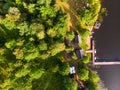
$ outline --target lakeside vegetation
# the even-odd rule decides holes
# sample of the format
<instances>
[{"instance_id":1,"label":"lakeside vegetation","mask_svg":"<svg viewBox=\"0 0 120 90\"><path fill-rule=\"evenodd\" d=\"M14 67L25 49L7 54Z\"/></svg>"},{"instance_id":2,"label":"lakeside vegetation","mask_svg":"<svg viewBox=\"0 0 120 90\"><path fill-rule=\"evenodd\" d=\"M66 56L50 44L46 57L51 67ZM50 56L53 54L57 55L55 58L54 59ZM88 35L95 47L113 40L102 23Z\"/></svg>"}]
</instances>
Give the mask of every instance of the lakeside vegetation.
<instances>
[{"instance_id":1,"label":"lakeside vegetation","mask_svg":"<svg viewBox=\"0 0 120 90\"><path fill-rule=\"evenodd\" d=\"M99 0L0 0L0 90L77 90L78 84L74 79L69 77L70 69L70 65L76 65L76 72L81 80L85 86L85 90L103 90L103 86L97 73L90 68L90 55L85 53L84 58L79 60L75 54L73 44L67 47L64 43L64 39L67 38L70 42L74 43L74 36L75 38L74 30L80 35L82 42L78 45L85 50L87 49L86 39L90 36L90 32L88 28L89 26L93 26L98 18L101 7L101 4ZM65 58L65 52L72 52L70 61ZM89 6L85 7L86 3L89 3Z\"/></svg>"}]
</instances>

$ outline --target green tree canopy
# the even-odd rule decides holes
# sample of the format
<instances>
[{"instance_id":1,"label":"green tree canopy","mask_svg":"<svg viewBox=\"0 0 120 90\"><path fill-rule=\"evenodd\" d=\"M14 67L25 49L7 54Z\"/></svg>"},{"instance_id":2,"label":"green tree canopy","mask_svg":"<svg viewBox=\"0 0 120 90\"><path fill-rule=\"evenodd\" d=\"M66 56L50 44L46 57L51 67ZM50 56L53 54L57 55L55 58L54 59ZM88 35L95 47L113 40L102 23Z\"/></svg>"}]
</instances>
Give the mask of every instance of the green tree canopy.
<instances>
[{"instance_id":1,"label":"green tree canopy","mask_svg":"<svg viewBox=\"0 0 120 90\"><path fill-rule=\"evenodd\" d=\"M79 70L78 73L81 80L85 80L84 81L89 79L89 71L87 69L83 68Z\"/></svg>"},{"instance_id":2,"label":"green tree canopy","mask_svg":"<svg viewBox=\"0 0 120 90\"><path fill-rule=\"evenodd\" d=\"M77 86L78 86L76 81L75 80L68 77L65 77L63 81L63 85L62 88L61 86L62 90L77 90Z\"/></svg>"},{"instance_id":3,"label":"green tree canopy","mask_svg":"<svg viewBox=\"0 0 120 90\"><path fill-rule=\"evenodd\" d=\"M61 67L59 69L59 73L64 76L64 75L68 75L70 71L70 67L68 63L61 63L59 67Z\"/></svg>"},{"instance_id":4,"label":"green tree canopy","mask_svg":"<svg viewBox=\"0 0 120 90\"><path fill-rule=\"evenodd\" d=\"M59 9L60 10L55 10L55 1L53 0L36 0L38 1L32 0L6 0L4 1L0 1L0 8L1 6L0 13L0 64L0 78L2 78L0 81L0 89L5 90L31 90L32 86L32 82L36 79L40 79L44 73L48 72L49 71L52 73L58 73L59 69L60 69L63 75L67 75L69 72L69 64L67 63L63 63L63 67L59 66L60 60L63 56L59 55L61 52L65 50L64 39L64 38L66 34L68 21L70 20L70 16L69 15L64 13ZM63 69L65 66L65 70Z\"/></svg>"}]
</instances>

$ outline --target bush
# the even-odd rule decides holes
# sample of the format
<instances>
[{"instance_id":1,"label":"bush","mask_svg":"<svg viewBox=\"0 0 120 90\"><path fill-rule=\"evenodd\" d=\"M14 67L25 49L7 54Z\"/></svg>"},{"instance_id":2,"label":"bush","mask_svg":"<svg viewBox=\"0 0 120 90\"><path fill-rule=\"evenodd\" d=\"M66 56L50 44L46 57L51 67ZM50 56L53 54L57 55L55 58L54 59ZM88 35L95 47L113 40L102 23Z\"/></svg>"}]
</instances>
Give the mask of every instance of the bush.
<instances>
[{"instance_id":1,"label":"bush","mask_svg":"<svg viewBox=\"0 0 120 90\"><path fill-rule=\"evenodd\" d=\"M70 78L65 77L63 81L63 83L62 90L77 90L77 86L78 86L75 80Z\"/></svg>"},{"instance_id":2,"label":"bush","mask_svg":"<svg viewBox=\"0 0 120 90\"><path fill-rule=\"evenodd\" d=\"M98 75L97 76L97 72L93 71L90 71L89 76L90 81L95 82L93 83L97 83L100 79Z\"/></svg>"},{"instance_id":3,"label":"bush","mask_svg":"<svg viewBox=\"0 0 120 90\"><path fill-rule=\"evenodd\" d=\"M87 85L87 86L86 90L99 90L97 85L95 83L91 82L90 81Z\"/></svg>"},{"instance_id":4,"label":"bush","mask_svg":"<svg viewBox=\"0 0 120 90\"><path fill-rule=\"evenodd\" d=\"M88 55L86 56L84 56L84 58L82 60L83 63L86 64L90 62L90 57L92 56Z\"/></svg>"},{"instance_id":5,"label":"bush","mask_svg":"<svg viewBox=\"0 0 120 90\"><path fill-rule=\"evenodd\" d=\"M79 70L78 73L79 76L81 80L85 80L84 81L89 79L89 71L87 69L83 68Z\"/></svg>"}]
</instances>

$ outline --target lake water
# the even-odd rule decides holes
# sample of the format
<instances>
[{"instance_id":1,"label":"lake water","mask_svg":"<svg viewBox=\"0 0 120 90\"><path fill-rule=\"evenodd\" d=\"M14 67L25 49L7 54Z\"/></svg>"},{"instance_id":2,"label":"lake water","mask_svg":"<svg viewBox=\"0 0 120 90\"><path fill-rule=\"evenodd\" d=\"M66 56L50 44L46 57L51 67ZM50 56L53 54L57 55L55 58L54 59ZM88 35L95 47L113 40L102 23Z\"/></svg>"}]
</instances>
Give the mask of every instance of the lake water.
<instances>
[{"instance_id":1,"label":"lake water","mask_svg":"<svg viewBox=\"0 0 120 90\"><path fill-rule=\"evenodd\" d=\"M120 58L120 0L104 0L103 2L103 6L105 6L107 8L108 12L108 16L103 18L105 19L104 20L101 27L98 31L95 31L95 35L94 33L96 44L97 54L98 58L106 58L111 59L116 58ZM109 90L120 90L120 65L111 65L107 66L98 66L97 70L102 80L104 81L105 85L108 89Z\"/></svg>"}]
</instances>

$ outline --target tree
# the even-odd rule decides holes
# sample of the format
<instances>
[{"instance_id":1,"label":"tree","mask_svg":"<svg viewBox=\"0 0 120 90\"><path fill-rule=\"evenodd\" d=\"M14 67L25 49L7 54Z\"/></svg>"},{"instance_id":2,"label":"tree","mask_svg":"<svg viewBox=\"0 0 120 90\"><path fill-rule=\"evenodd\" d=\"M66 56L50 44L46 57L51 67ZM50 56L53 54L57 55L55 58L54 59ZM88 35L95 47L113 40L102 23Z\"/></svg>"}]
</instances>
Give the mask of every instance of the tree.
<instances>
[{"instance_id":1,"label":"tree","mask_svg":"<svg viewBox=\"0 0 120 90\"><path fill-rule=\"evenodd\" d=\"M29 74L31 80L35 79L39 79L45 71L44 69L40 68L32 68L31 72Z\"/></svg>"},{"instance_id":2,"label":"tree","mask_svg":"<svg viewBox=\"0 0 120 90\"><path fill-rule=\"evenodd\" d=\"M68 77L64 77L66 78L63 78L63 83L62 86L63 84L62 88L61 86L62 90L77 90L77 88L78 86L76 81L75 80Z\"/></svg>"},{"instance_id":3,"label":"tree","mask_svg":"<svg viewBox=\"0 0 120 90\"><path fill-rule=\"evenodd\" d=\"M59 20L56 20L57 22L54 27L54 28L57 32L58 33L57 36L58 38L63 37L65 37L67 29L68 22L70 21L70 15L68 13L67 15L63 15L62 17L62 15L57 18Z\"/></svg>"},{"instance_id":4,"label":"tree","mask_svg":"<svg viewBox=\"0 0 120 90\"><path fill-rule=\"evenodd\" d=\"M96 1L92 0L87 0L86 2L90 4L89 8L88 8L83 11L82 9L79 13L79 15L81 19L81 22L85 24L87 26L93 26L95 21L98 19L98 15L100 11L101 5L99 0Z\"/></svg>"},{"instance_id":5,"label":"tree","mask_svg":"<svg viewBox=\"0 0 120 90\"><path fill-rule=\"evenodd\" d=\"M51 4L52 2L53 4L53 0L41 0L43 1L39 0L37 2L37 4L43 5L44 3L45 5L46 6L50 6Z\"/></svg>"},{"instance_id":6,"label":"tree","mask_svg":"<svg viewBox=\"0 0 120 90\"><path fill-rule=\"evenodd\" d=\"M90 31L87 29L78 28L79 31L82 39L84 42L90 35Z\"/></svg>"},{"instance_id":7,"label":"tree","mask_svg":"<svg viewBox=\"0 0 120 90\"><path fill-rule=\"evenodd\" d=\"M18 21L20 18L20 12L17 7L10 7L8 11L8 14L6 14L6 18L11 21Z\"/></svg>"},{"instance_id":8,"label":"tree","mask_svg":"<svg viewBox=\"0 0 120 90\"><path fill-rule=\"evenodd\" d=\"M48 7L43 6L40 8L40 12L42 17L43 18L47 19L47 17L50 18L52 18L56 16L56 12L54 11L53 7L48 6Z\"/></svg>"},{"instance_id":9,"label":"tree","mask_svg":"<svg viewBox=\"0 0 120 90\"><path fill-rule=\"evenodd\" d=\"M16 45L16 41L14 40L9 40L9 41L5 43L6 48L7 48L11 50L13 50L14 49Z\"/></svg>"},{"instance_id":10,"label":"tree","mask_svg":"<svg viewBox=\"0 0 120 90\"><path fill-rule=\"evenodd\" d=\"M18 24L17 28L19 31L19 35L21 36L25 36L23 35L27 36L30 35L30 31L28 25L28 23L27 22L23 22L19 24Z\"/></svg>"},{"instance_id":11,"label":"tree","mask_svg":"<svg viewBox=\"0 0 120 90\"><path fill-rule=\"evenodd\" d=\"M80 79L85 81L89 79L89 71L87 69L83 68L78 71L78 76L79 74Z\"/></svg>"},{"instance_id":12,"label":"tree","mask_svg":"<svg viewBox=\"0 0 120 90\"><path fill-rule=\"evenodd\" d=\"M8 3L3 3L3 0L2 3L2 10L0 10L0 13L5 14L7 13L10 6L11 6L10 3L6 2Z\"/></svg>"},{"instance_id":13,"label":"tree","mask_svg":"<svg viewBox=\"0 0 120 90\"><path fill-rule=\"evenodd\" d=\"M24 53L22 49L18 48L16 48L15 50L14 48L13 55L15 55L16 59L23 59L24 57Z\"/></svg>"},{"instance_id":14,"label":"tree","mask_svg":"<svg viewBox=\"0 0 120 90\"><path fill-rule=\"evenodd\" d=\"M65 63L61 63L59 67L59 73L64 76L69 74L70 70L70 67L68 63L64 62Z\"/></svg>"},{"instance_id":15,"label":"tree","mask_svg":"<svg viewBox=\"0 0 120 90\"><path fill-rule=\"evenodd\" d=\"M34 60L35 59L39 56L39 52L38 48L37 48L32 44L30 42L28 43L27 43L23 49L24 51L24 59L28 61L29 63L30 60Z\"/></svg>"},{"instance_id":16,"label":"tree","mask_svg":"<svg viewBox=\"0 0 120 90\"><path fill-rule=\"evenodd\" d=\"M73 31L67 33L67 37L71 42L75 36Z\"/></svg>"},{"instance_id":17,"label":"tree","mask_svg":"<svg viewBox=\"0 0 120 90\"><path fill-rule=\"evenodd\" d=\"M44 29L45 29L44 25L41 23L31 23L30 28L30 29L32 35L36 35L38 39L44 39L45 37L45 33Z\"/></svg>"},{"instance_id":18,"label":"tree","mask_svg":"<svg viewBox=\"0 0 120 90\"><path fill-rule=\"evenodd\" d=\"M22 5L23 0L15 0L15 3L18 5Z\"/></svg>"},{"instance_id":19,"label":"tree","mask_svg":"<svg viewBox=\"0 0 120 90\"><path fill-rule=\"evenodd\" d=\"M53 56L62 51L65 50L65 46L64 43L56 43L50 47L50 52L52 57ZM58 47L59 47L59 48L58 49Z\"/></svg>"},{"instance_id":20,"label":"tree","mask_svg":"<svg viewBox=\"0 0 120 90\"><path fill-rule=\"evenodd\" d=\"M46 31L48 32L46 33L50 36L48 37L52 37L52 38L56 36L57 34L57 33L54 29L50 29Z\"/></svg>"},{"instance_id":21,"label":"tree","mask_svg":"<svg viewBox=\"0 0 120 90\"><path fill-rule=\"evenodd\" d=\"M22 68L18 70L15 74L16 77L18 78L23 77L30 73L30 69L26 68Z\"/></svg>"},{"instance_id":22,"label":"tree","mask_svg":"<svg viewBox=\"0 0 120 90\"><path fill-rule=\"evenodd\" d=\"M42 51L49 49L48 48L47 43L45 41L41 40L38 46L39 50Z\"/></svg>"},{"instance_id":23,"label":"tree","mask_svg":"<svg viewBox=\"0 0 120 90\"><path fill-rule=\"evenodd\" d=\"M54 75L54 79L55 78L57 78L54 74L58 73L64 76L68 75L69 74L69 70L70 68L68 63L67 62L63 63L61 61L62 57L61 52L65 50L65 46L63 42L64 38L66 35L67 28L68 22L70 19L70 15L65 13L62 13L61 9L57 10L55 10L55 1L53 0L36 0L38 1L32 0L4 0L0 2L1 11L0 9L0 43L2 43L0 46L0 79L1 77L0 84L0 89L5 90L31 90L33 86L32 82L38 80L42 78L43 79L44 75L48 73L47 78L49 75ZM72 86L72 81L70 81L70 89ZM45 82L41 82L46 86L47 87ZM59 88L61 88L61 84L60 86L58 85ZM1 38L4 38L2 42ZM48 80L50 81L49 83L53 80ZM61 62L61 66L59 65ZM60 82L62 82L61 80L60 78ZM2 4L3 7L1 7Z\"/></svg>"}]
</instances>

